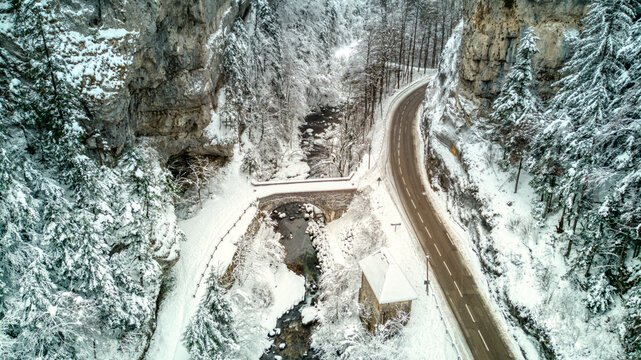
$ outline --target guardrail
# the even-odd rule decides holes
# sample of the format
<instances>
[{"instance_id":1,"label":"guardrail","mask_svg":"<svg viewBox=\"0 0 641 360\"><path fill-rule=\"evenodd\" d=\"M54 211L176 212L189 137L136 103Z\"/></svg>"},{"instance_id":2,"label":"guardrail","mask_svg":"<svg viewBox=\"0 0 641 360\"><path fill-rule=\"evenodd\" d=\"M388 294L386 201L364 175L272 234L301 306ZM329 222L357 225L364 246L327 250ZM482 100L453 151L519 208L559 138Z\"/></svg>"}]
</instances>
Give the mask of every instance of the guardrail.
<instances>
[{"instance_id":1,"label":"guardrail","mask_svg":"<svg viewBox=\"0 0 641 360\"><path fill-rule=\"evenodd\" d=\"M205 274L207 274L216 251L226 236L228 236L231 231L238 223L246 213L252 206L256 206L258 203L258 199L255 199L244 209L242 213L239 217L226 232L220 239L214 248L206 265L205 268L201 274L199 279L194 293L192 297L195 298L198 291L202 283Z\"/></svg>"},{"instance_id":2,"label":"guardrail","mask_svg":"<svg viewBox=\"0 0 641 360\"><path fill-rule=\"evenodd\" d=\"M287 180L275 182L257 182L251 181L252 186L262 186L279 185L296 184L309 183L330 182L334 182L351 181L355 173L353 171L348 177L332 178L319 178L311 179L291 180Z\"/></svg>"},{"instance_id":3,"label":"guardrail","mask_svg":"<svg viewBox=\"0 0 641 360\"><path fill-rule=\"evenodd\" d=\"M452 346L455 350L457 354L457 359L462 360L462 356L459 350L453 335L450 332L448 328L449 322L446 320L438 299L434 293L435 290L430 282L428 285L430 289L430 295L432 296L442 322L445 324L444 328L449 341Z\"/></svg>"}]
</instances>

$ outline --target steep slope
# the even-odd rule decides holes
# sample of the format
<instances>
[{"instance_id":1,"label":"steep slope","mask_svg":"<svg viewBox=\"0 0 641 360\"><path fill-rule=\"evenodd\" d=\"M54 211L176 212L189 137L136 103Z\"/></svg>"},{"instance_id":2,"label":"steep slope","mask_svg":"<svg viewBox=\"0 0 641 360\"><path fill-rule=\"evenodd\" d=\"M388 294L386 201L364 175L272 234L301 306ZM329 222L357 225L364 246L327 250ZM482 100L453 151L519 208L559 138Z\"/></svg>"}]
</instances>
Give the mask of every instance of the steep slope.
<instances>
[{"instance_id":1,"label":"steep slope","mask_svg":"<svg viewBox=\"0 0 641 360\"><path fill-rule=\"evenodd\" d=\"M613 221L612 242L602 246L618 249L614 255L590 252L590 240L606 237L596 233L580 235L598 216L589 217L586 212L607 213L607 207L598 207L603 196L595 191L590 195L594 202L592 211L565 195L555 181L563 173L571 174L590 170L559 166L551 168L547 182L533 182L524 160L520 182L516 176L520 161L505 157L505 144L511 140L496 133L496 125L489 120L490 104L499 92L506 76L516 58L516 51L525 28L531 28L541 40L536 42L539 52L533 59L538 82L534 92L537 111L545 108L538 98L546 100L553 97L557 91L550 84L571 73L560 69L574 55L573 40L583 37L584 16L590 8L584 1L471 1L465 3L465 18L460 30L460 44L448 44L436 79L428 89L421 128L425 140L426 170L433 189L446 206L452 226L464 229L463 251L487 293L511 325L511 331L526 358L623 359L633 346L629 344L635 321L633 296L625 292L639 282L632 275L638 267L638 253L635 246L627 246L627 235L619 235L627 229L624 219ZM537 114L536 129L523 129L528 141L561 116ZM569 127L550 132L562 140L581 123L568 117L561 120ZM614 39L630 44L639 35L627 30ZM606 114L599 124L617 127L618 121ZM617 136L605 135L608 144L617 144ZM603 7L619 5L626 2L600 2ZM634 201L634 193L620 196L626 201ZM562 149L573 147L572 142L556 144ZM533 163L537 162L536 154L530 153L527 158ZM583 83L597 86L604 77L595 76L599 81ZM541 198L543 184L549 192L545 199ZM609 81L620 80L616 73L610 73ZM622 167L633 178L634 168ZM625 28L625 23L612 27L615 31ZM604 12L602 19L611 19L611 12ZM631 67L622 56L621 66ZM544 149L552 144L543 142L538 145ZM639 220L627 219L635 227ZM613 289L621 283L625 283L617 292ZM610 43L597 38L594 43ZM594 311L595 302L601 307ZM518 194L514 188L518 180Z\"/></svg>"},{"instance_id":2,"label":"steep slope","mask_svg":"<svg viewBox=\"0 0 641 360\"><path fill-rule=\"evenodd\" d=\"M153 1L106 1L73 3L61 9L67 34L77 32L79 36L92 39L97 45L119 53L124 60L117 63L110 59L99 62L95 73L86 66L80 74L79 81L90 86L84 92L91 100L91 110L97 120L98 130L103 129L109 147L119 149L131 144L137 139L146 139L166 156L186 151L229 157L232 151L230 143L211 142L202 131L211 120L211 112L217 105L217 99L214 95L223 80L222 61L223 36L238 15L245 13L250 1L198 1L170 0L155 2ZM118 73L114 80L118 82L107 96L100 96L100 89L109 89L111 78L100 76L106 65ZM81 60L93 62L92 53L82 54L85 43L77 43L79 54L87 56ZM99 95L95 96L92 89L97 89ZM109 34L101 37L101 33Z\"/></svg>"},{"instance_id":3,"label":"steep slope","mask_svg":"<svg viewBox=\"0 0 641 360\"><path fill-rule=\"evenodd\" d=\"M465 22L460 50L458 66L461 90L485 98L490 98L498 94L503 78L516 57L516 51L525 25L533 27L541 40L540 45L541 51L535 59L544 88L552 80L558 79L557 71L568 56L569 50L565 37L576 33L580 20L584 16L586 1L580 0L561 1L557 0L532 1L523 0L478 0L464 2L464 12ZM543 90L549 92L549 88Z\"/></svg>"}]
</instances>

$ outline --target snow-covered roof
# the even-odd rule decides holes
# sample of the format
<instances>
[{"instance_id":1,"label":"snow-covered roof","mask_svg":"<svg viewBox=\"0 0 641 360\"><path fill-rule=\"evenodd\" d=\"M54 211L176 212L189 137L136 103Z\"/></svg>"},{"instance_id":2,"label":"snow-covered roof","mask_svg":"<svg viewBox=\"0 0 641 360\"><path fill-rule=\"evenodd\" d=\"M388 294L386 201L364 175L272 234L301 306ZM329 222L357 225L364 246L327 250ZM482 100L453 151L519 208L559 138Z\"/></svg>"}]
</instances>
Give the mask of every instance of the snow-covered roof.
<instances>
[{"instance_id":1,"label":"snow-covered roof","mask_svg":"<svg viewBox=\"0 0 641 360\"><path fill-rule=\"evenodd\" d=\"M405 301L416 299L417 295L398 265L388 248L383 247L378 251L358 262L380 305L381 304Z\"/></svg>"}]
</instances>

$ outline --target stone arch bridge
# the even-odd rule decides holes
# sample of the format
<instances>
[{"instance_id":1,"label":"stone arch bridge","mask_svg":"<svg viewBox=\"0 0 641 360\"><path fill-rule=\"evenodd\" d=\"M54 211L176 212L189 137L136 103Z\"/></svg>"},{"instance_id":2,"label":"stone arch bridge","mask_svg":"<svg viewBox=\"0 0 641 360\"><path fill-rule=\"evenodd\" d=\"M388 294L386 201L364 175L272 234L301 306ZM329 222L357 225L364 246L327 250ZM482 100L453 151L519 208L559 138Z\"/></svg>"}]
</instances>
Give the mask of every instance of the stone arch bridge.
<instances>
[{"instance_id":1,"label":"stone arch bridge","mask_svg":"<svg viewBox=\"0 0 641 360\"><path fill-rule=\"evenodd\" d=\"M340 190L328 190L288 193L279 193L266 196L258 199L258 206L260 210L270 212L282 205L289 203L299 202L311 204L319 208L322 212L326 222L330 222L342 216L349 206L356 192L356 189L342 189Z\"/></svg>"}]
</instances>

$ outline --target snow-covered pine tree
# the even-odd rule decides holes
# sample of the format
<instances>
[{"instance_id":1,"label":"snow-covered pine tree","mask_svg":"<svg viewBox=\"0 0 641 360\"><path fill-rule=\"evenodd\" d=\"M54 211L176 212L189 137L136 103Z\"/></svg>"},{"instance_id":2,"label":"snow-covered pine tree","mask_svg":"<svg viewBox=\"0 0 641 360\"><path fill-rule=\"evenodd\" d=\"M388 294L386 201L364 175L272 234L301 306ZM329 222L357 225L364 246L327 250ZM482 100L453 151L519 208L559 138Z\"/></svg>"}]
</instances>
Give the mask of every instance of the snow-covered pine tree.
<instances>
[{"instance_id":1,"label":"snow-covered pine tree","mask_svg":"<svg viewBox=\"0 0 641 360\"><path fill-rule=\"evenodd\" d=\"M576 221L580 216L586 216L588 211L596 211L593 200L603 199L603 189L609 185L609 173L601 170L606 167L605 159L611 149L600 149L596 146L603 141L607 142L601 130L608 126L612 118L611 104L619 94L618 80L626 68L618 53L624 46L630 32L634 11L628 0L598 0L593 3L584 21L585 28L574 46L576 51L562 70L564 77L556 84L561 87L552 100L546 116L546 121L536 139L536 148L541 150L536 154L533 167L536 183L553 185L556 191L548 194L546 200L546 209L552 207L553 198L563 204L569 205L567 211ZM596 247L603 249L603 244L593 244L582 249L594 255ZM594 227L600 235L603 224L591 222L585 225ZM591 219L605 219L605 216L592 216ZM605 236L599 236L600 241L607 241ZM590 268L591 260L586 263L586 269ZM574 236L570 236L570 241L577 240Z\"/></svg>"},{"instance_id":2,"label":"snow-covered pine tree","mask_svg":"<svg viewBox=\"0 0 641 360\"><path fill-rule=\"evenodd\" d=\"M494 135L496 140L503 144L505 153L509 162L513 164L518 164L518 168L515 187L517 193L523 158L529 147L529 142L536 124L539 118L539 110L538 101L532 90L534 79L534 74L532 66L532 57L539 51L536 44L538 40L532 28L527 28L524 32L518 50L516 63L510 68L500 93L493 103L493 112L490 117L494 125Z\"/></svg>"},{"instance_id":3,"label":"snow-covered pine tree","mask_svg":"<svg viewBox=\"0 0 641 360\"><path fill-rule=\"evenodd\" d=\"M152 156L139 161L147 165L134 175L149 179L143 195L134 193L132 175L125 168L100 167L83 144L83 127L89 116L66 77L65 62L59 55L57 3L44 0L12 1L11 15L14 26L8 35L15 45L11 52L0 48L0 75L10 86L0 99L0 333L0 359L79 359L129 356L140 351L140 345L152 324L162 271L160 263L172 264L178 257L177 243L182 234L176 227L166 171L161 170ZM134 217L139 221L131 221L131 212L121 211L131 200L141 204ZM143 224L136 233L131 228Z\"/></svg>"},{"instance_id":4,"label":"snow-covered pine tree","mask_svg":"<svg viewBox=\"0 0 641 360\"><path fill-rule=\"evenodd\" d=\"M640 297L638 267L630 266L629 262L638 263L641 244L641 117L641 65L638 60L641 55L641 9L638 2L623 0L597 0L592 4L584 21L585 27L573 46L575 52L562 71L565 75L559 82L560 89L553 99L544 124L536 135L536 150L533 155L535 182L546 201L546 209L553 207L552 200L559 201L569 215L571 224L562 238L568 239L567 256L575 242L580 255L573 261L585 270L585 282L588 291L587 306L594 312L605 312L616 296L623 296L628 312L628 319L625 324L625 341L629 358L638 358L640 353L641 319L639 311Z\"/></svg>"},{"instance_id":5,"label":"snow-covered pine tree","mask_svg":"<svg viewBox=\"0 0 641 360\"><path fill-rule=\"evenodd\" d=\"M608 279L603 272L588 279L589 283L589 290L587 295L586 302L588 309L594 313L602 313L608 310L614 299L616 289L610 284Z\"/></svg>"},{"instance_id":6,"label":"snow-covered pine tree","mask_svg":"<svg viewBox=\"0 0 641 360\"><path fill-rule=\"evenodd\" d=\"M637 9L637 20L633 26L626 46L619 52L628 67L628 71L623 73L619 81L622 95L614 104L615 124L607 136L616 148L612 153L610 168L616 175L611 191L608 195L606 202L607 209L616 209L618 216L614 224L619 231L621 240L618 247L612 247L611 252L619 255L617 260L620 264L616 269L619 273L619 281L626 277L624 288L629 288L625 297L627 312L625 343L629 357L633 359L641 358L641 204L641 60L641 26L640 9ZM627 271L623 269L626 256L633 257Z\"/></svg>"},{"instance_id":7,"label":"snow-covered pine tree","mask_svg":"<svg viewBox=\"0 0 641 360\"><path fill-rule=\"evenodd\" d=\"M192 359L197 360L225 360L235 358L234 353L238 351L237 336L233 326L233 317L231 308L220 284L218 278L215 274L211 274L208 278L206 284L206 293L201 302L198 309L192 318L183 335L183 341L189 352Z\"/></svg>"},{"instance_id":8,"label":"snow-covered pine tree","mask_svg":"<svg viewBox=\"0 0 641 360\"><path fill-rule=\"evenodd\" d=\"M223 52L223 68L226 79L225 94L225 101L220 112L224 124L228 127L238 129L239 132L246 126L244 118L247 106L253 101L250 86L249 72L253 65L252 63L253 59L249 53L248 45L250 41L247 32L245 24L242 20L238 20L234 24L232 31L227 35Z\"/></svg>"},{"instance_id":9,"label":"snow-covered pine tree","mask_svg":"<svg viewBox=\"0 0 641 360\"><path fill-rule=\"evenodd\" d=\"M641 261L637 258L634 264L631 268L631 275L629 281L631 288L628 292L626 298L626 304L627 312L625 328L626 332L624 338L627 351L631 359L636 359L641 358Z\"/></svg>"}]
</instances>

